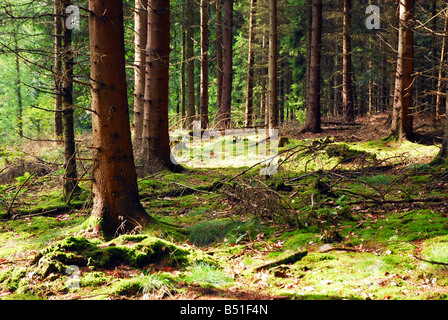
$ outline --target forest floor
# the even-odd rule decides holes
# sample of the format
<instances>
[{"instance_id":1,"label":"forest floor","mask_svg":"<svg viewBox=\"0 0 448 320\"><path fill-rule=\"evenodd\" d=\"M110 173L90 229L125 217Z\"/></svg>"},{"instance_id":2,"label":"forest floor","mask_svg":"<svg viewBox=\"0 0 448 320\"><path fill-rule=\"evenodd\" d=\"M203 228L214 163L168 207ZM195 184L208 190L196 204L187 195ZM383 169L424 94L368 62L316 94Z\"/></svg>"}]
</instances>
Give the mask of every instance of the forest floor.
<instances>
[{"instance_id":1,"label":"forest floor","mask_svg":"<svg viewBox=\"0 0 448 320\"><path fill-rule=\"evenodd\" d=\"M441 130L433 130L428 119L416 119L419 143L396 142L387 138L387 116L381 115L358 120L359 125L346 127L328 126L322 134L297 134L297 124L283 127L280 135L288 137L287 143L281 147L278 172L272 176L261 176L257 167L189 168L183 173L162 172L139 178L141 202L151 215L166 224L155 225L111 240L89 237L90 182L80 182L82 192L72 197L69 206L61 201L61 146L33 141L0 148L0 299L208 299L270 299L420 300L448 299L448 222L447 218L448 178L447 166L429 166L441 142ZM89 177L90 165L87 161L79 164L79 172ZM78 142L80 151L89 142L87 137Z\"/></svg>"}]
</instances>

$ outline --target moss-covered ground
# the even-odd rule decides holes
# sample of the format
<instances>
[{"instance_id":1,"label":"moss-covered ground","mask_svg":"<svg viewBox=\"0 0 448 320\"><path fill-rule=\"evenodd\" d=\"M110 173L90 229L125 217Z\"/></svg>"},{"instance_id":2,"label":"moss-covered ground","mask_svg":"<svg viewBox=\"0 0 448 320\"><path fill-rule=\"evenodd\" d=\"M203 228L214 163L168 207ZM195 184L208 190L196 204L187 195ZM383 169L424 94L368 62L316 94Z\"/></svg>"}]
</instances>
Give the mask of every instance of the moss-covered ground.
<instances>
[{"instance_id":1,"label":"moss-covered ground","mask_svg":"<svg viewBox=\"0 0 448 320\"><path fill-rule=\"evenodd\" d=\"M182 173L163 172L139 178L141 202L150 214L159 220L182 227L174 228L165 225L149 226L137 234L123 235L111 240L90 237L86 228L89 222L90 186L88 180L80 184L82 192L74 196L68 205L61 200L60 185L62 171L55 169L45 174L26 173L0 184L0 299L286 299L421 300L448 299L448 210L446 206L448 174L445 166L432 166L428 164L438 150L437 146L406 142L400 143L386 139L344 139L321 135L298 137L290 136L288 145L280 148L279 171L272 177L260 176L257 167L242 173L247 167L211 168L190 168ZM304 250L307 254L298 261L278 264L260 269L255 268ZM16 149L3 147L2 152L10 164L23 155ZM41 151L57 159L57 148Z\"/></svg>"}]
</instances>

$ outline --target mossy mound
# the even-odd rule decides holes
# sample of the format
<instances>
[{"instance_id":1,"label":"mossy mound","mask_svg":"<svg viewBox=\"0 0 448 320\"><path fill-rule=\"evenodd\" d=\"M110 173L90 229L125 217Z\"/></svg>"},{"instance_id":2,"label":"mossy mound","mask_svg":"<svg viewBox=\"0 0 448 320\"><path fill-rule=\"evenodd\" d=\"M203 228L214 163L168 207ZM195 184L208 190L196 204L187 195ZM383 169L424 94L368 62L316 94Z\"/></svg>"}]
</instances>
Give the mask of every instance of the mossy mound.
<instances>
[{"instance_id":1,"label":"mossy mound","mask_svg":"<svg viewBox=\"0 0 448 320\"><path fill-rule=\"evenodd\" d=\"M325 151L330 158L336 157L340 158L341 162L344 163L354 161L355 159L359 159L370 160L374 162L376 161L376 155L366 151L358 150L351 148L347 145L342 143L343 144L332 144L326 147Z\"/></svg>"},{"instance_id":2,"label":"mossy mound","mask_svg":"<svg viewBox=\"0 0 448 320\"><path fill-rule=\"evenodd\" d=\"M116 266L120 264L127 264L137 268L141 268L151 263L162 263L169 266L179 267L189 261L194 256L194 252L190 250L160 239L145 235L124 235L106 243L81 237L69 237L39 252L33 260L32 264L36 266L36 273L43 277L47 277L50 273L64 273L68 265L75 265L79 267L91 266L104 268L108 268Z\"/></svg>"}]
</instances>

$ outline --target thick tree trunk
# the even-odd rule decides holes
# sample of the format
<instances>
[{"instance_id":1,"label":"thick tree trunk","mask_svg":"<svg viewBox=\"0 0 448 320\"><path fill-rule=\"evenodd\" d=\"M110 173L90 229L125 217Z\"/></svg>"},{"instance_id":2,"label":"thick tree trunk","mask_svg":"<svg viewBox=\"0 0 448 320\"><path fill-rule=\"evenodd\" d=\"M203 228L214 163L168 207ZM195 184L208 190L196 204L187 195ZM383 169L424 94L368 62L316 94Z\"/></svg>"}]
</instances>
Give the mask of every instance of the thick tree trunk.
<instances>
[{"instance_id":1,"label":"thick tree trunk","mask_svg":"<svg viewBox=\"0 0 448 320\"><path fill-rule=\"evenodd\" d=\"M186 95L187 117L185 125L187 129L192 129L192 124L194 120L195 112L195 104L194 69L194 45L193 41L194 31L193 33L194 15L193 4L192 0L187 0L188 5L186 15L187 21L186 44L187 42L186 49Z\"/></svg>"},{"instance_id":2,"label":"thick tree trunk","mask_svg":"<svg viewBox=\"0 0 448 320\"><path fill-rule=\"evenodd\" d=\"M168 110L169 102L169 80L170 46L170 15L169 0L148 0L148 30L147 51L146 78L145 103L148 113L144 120L147 124L148 130L148 135L144 137L145 151L143 158L144 172L152 172L167 168L173 171L179 171L183 168L172 163L170 146Z\"/></svg>"},{"instance_id":3,"label":"thick tree trunk","mask_svg":"<svg viewBox=\"0 0 448 320\"><path fill-rule=\"evenodd\" d=\"M62 112L62 81L63 77L62 66L62 4L61 0L54 0L54 21L55 41L54 48L55 68L54 72L55 88L55 103L54 108L55 112L54 121L54 134L56 139L60 139L63 135Z\"/></svg>"},{"instance_id":4,"label":"thick tree trunk","mask_svg":"<svg viewBox=\"0 0 448 320\"><path fill-rule=\"evenodd\" d=\"M133 108L134 112L134 131L133 142L134 150L141 154L143 134L144 103L145 81L146 50L147 34L147 0L135 0L135 7L134 20L135 24L134 29L135 39L134 43L135 47L134 70L135 70L134 77L134 104Z\"/></svg>"},{"instance_id":5,"label":"thick tree trunk","mask_svg":"<svg viewBox=\"0 0 448 320\"><path fill-rule=\"evenodd\" d=\"M63 105L63 125L64 147L65 162L64 163L65 173L64 180L63 195L64 201L70 198L77 187L76 177L77 179L76 151L74 125L73 94L73 81L74 53L72 47L72 30L64 26L63 35L63 85L62 89ZM65 8L72 3L69 1L64 1L63 14L64 12L64 21L68 18Z\"/></svg>"},{"instance_id":6,"label":"thick tree trunk","mask_svg":"<svg viewBox=\"0 0 448 320\"><path fill-rule=\"evenodd\" d=\"M230 128L232 94L233 64L233 0L224 0L224 17L223 40L223 75L222 98L221 106L218 112L218 127Z\"/></svg>"},{"instance_id":7,"label":"thick tree trunk","mask_svg":"<svg viewBox=\"0 0 448 320\"><path fill-rule=\"evenodd\" d=\"M311 44L310 69L310 75L309 79L310 83L308 95L308 104L307 117L305 131L309 131L316 133L321 131L320 96L321 92L321 46L322 24L322 0L313 0L312 5L312 21Z\"/></svg>"},{"instance_id":8,"label":"thick tree trunk","mask_svg":"<svg viewBox=\"0 0 448 320\"><path fill-rule=\"evenodd\" d=\"M119 0L89 0L89 27L91 62L91 71L92 87L91 91L93 112L92 117L93 151L93 180L92 184L94 199L93 203L92 216L98 219L100 230L107 236L112 236L144 226L153 220L146 212L139 201L137 181L132 148L130 129L125 67L124 33L123 22L123 3ZM161 0L164 9L167 5L168 0ZM157 8L156 4L151 1L151 8Z\"/></svg>"},{"instance_id":9,"label":"thick tree trunk","mask_svg":"<svg viewBox=\"0 0 448 320\"><path fill-rule=\"evenodd\" d=\"M208 108L208 101L209 97L208 88L208 75L209 71L208 64L209 37L208 24L208 0L201 0L201 62L200 93L200 108L201 128L206 129L209 123Z\"/></svg>"},{"instance_id":10,"label":"thick tree trunk","mask_svg":"<svg viewBox=\"0 0 448 320\"><path fill-rule=\"evenodd\" d=\"M346 122L353 122L354 118L354 103L352 79L352 60L351 37L351 20L352 0L344 0L344 6L343 29L343 88L342 92L343 102L343 117Z\"/></svg>"},{"instance_id":11,"label":"thick tree trunk","mask_svg":"<svg viewBox=\"0 0 448 320\"><path fill-rule=\"evenodd\" d=\"M404 139L413 140L412 118L411 109L413 102L412 98L413 86L413 59L414 51L413 44L414 34L413 30L414 24L414 0L403 0L400 2L399 25L398 52L395 81L394 98L393 112L391 132L392 136L398 139Z\"/></svg>"},{"instance_id":12,"label":"thick tree trunk","mask_svg":"<svg viewBox=\"0 0 448 320\"><path fill-rule=\"evenodd\" d=\"M253 101L254 74L254 49L255 27L256 19L255 21L256 9L256 0L251 0L251 5L249 21L248 56L248 65L247 80L246 97L245 120L245 126L248 127L252 126L254 114Z\"/></svg>"},{"instance_id":13,"label":"thick tree trunk","mask_svg":"<svg viewBox=\"0 0 448 320\"><path fill-rule=\"evenodd\" d=\"M269 64L268 68L269 78L269 130L278 128L278 62L277 64L278 56L277 27L277 0L269 0L269 23L270 29L269 50Z\"/></svg>"}]
</instances>

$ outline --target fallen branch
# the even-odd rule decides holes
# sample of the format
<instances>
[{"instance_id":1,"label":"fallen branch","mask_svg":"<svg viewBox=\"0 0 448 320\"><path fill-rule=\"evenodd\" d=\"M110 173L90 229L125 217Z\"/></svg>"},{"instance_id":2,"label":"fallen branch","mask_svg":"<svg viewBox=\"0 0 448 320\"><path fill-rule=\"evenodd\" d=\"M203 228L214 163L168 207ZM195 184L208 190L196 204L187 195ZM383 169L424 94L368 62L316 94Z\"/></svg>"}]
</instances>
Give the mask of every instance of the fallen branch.
<instances>
[{"instance_id":1,"label":"fallen branch","mask_svg":"<svg viewBox=\"0 0 448 320\"><path fill-rule=\"evenodd\" d=\"M429 260L424 259L417 256L412 256L416 259L427 263L433 264L440 265L448 266L448 263L441 262Z\"/></svg>"},{"instance_id":2,"label":"fallen branch","mask_svg":"<svg viewBox=\"0 0 448 320\"><path fill-rule=\"evenodd\" d=\"M413 198L405 199L392 199L388 200L374 199L368 199L356 201L346 202L345 205L370 204L375 204L379 205L386 204L393 204L412 203L423 202L421 203L438 202L446 202L448 199L444 198L436 197L429 197L427 198L421 198L411 199ZM338 205L340 204L334 203L328 203L326 204L333 205Z\"/></svg>"},{"instance_id":3,"label":"fallen branch","mask_svg":"<svg viewBox=\"0 0 448 320\"><path fill-rule=\"evenodd\" d=\"M272 268L279 265L284 264L292 264L300 260L307 255L308 251L304 250L305 251L299 251L284 258L271 262L262 265L255 268L254 271L260 271L260 270Z\"/></svg>"}]
</instances>

